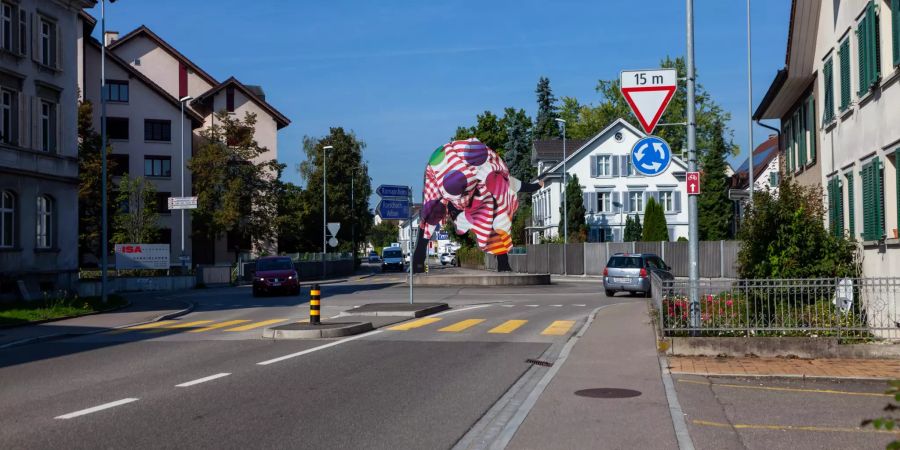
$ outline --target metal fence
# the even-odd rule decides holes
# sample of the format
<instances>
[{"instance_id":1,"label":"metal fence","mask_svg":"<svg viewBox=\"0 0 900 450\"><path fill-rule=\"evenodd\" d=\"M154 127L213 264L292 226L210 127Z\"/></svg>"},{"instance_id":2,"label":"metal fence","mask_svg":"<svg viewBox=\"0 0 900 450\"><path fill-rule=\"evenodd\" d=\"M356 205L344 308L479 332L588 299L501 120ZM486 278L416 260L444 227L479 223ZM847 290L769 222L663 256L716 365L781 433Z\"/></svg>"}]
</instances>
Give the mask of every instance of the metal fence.
<instances>
[{"instance_id":1,"label":"metal fence","mask_svg":"<svg viewBox=\"0 0 900 450\"><path fill-rule=\"evenodd\" d=\"M700 301L693 316L689 299L689 282L685 280L662 280L654 276L652 289L661 331L664 336L789 336L834 337L857 340L900 339L900 278L765 279L751 280L700 280L697 287Z\"/></svg>"}]
</instances>

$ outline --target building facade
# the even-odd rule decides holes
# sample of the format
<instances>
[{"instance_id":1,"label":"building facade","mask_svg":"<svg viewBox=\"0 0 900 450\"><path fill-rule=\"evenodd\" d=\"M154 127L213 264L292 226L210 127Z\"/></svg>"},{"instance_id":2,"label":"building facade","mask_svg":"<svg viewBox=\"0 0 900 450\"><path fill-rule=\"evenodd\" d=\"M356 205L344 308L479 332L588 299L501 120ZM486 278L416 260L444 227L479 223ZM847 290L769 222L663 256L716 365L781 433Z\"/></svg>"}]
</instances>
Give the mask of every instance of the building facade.
<instances>
[{"instance_id":1,"label":"building facade","mask_svg":"<svg viewBox=\"0 0 900 450\"><path fill-rule=\"evenodd\" d=\"M828 209L826 223L835 235L846 235L859 243L862 254L862 268L864 276L896 276L900 271L900 205L898 167L900 159L900 19L900 2L892 0L849 0L834 2L795 0L793 4L787 67L780 72L770 91L777 92L764 100L757 112L762 118L770 118L780 110L776 105L791 103L790 87L799 89L805 79L808 86L802 95L818 100L807 106L806 113L797 122L781 114L787 149L792 150L805 144L820 163L818 182L823 188ZM790 151L786 154L789 173L801 156ZM798 127L805 132L796 137L790 132Z\"/></svg>"},{"instance_id":2,"label":"building facade","mask_svg":"<svg viewBox=\"0 0 900 450\"><path fill-rule=\"evenodd\" d=\"M778 135L771 135L767 140L755 148L753 152L754 174L753 184L755 192L768 192L777 196L781 175L780 150ZM732 235L737 236L750 197L749 186L749 157L736 170L729 174L730 182L729 198L734 201L734 218L732 222Z\"/></svg>"},{"instance_id":3,"label":"building facade","mask_svg":"<svg viewBox=\"0 0 900 450\"><path fill-rule=\"evenodd\" d=\"M92 7L96 1L71 1L3 0L0 4L0 296L15 296L17 291L16 280L23 280L41 290L70 286L78 267L78 165L77 154L78 46L84 37L78 16L81 9Z\"/></svg>"},{"instance_id":4,"label":"building facade","mask_svg":"<svg viewBox=\"0 0 900 450\"><path fill-rule=\"evenodd\" d=\"M624 237L625 217L638 215L644 223L644 207L651 197L663 206L671 241L688 235L686 202L683 196L685 185L686 163L673 155L671 166L659 176L651 177L640 175L631 164L630 152L635 143L646 135L623 119L618 119L588 141L576 141L577 146L567 151L566 170L569 176L577 175L583 194L583 202L586 212L586 221L589 231L587 238L589 242L621 242ZM552 159L557 152L548 149L557 147L556 141L535 141L533 153L539 170L538 178L544 180L545 186L532 195L532 242L537 243L560 236L560 209L563 194L562 177L563 165L561 155L555 164L551 165L542 160L540 154Z\"/></svg>"}]
</instances>

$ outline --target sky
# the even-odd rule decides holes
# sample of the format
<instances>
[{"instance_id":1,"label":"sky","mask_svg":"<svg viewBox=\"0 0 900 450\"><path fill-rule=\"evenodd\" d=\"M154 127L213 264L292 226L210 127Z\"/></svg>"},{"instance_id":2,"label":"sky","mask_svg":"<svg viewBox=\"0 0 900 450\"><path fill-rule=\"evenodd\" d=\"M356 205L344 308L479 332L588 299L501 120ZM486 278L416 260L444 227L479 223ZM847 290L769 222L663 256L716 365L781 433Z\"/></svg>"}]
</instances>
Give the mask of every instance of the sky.
<instances>
[{"instance_id":1,"label":"sky","mask_svg":"<svg viewBox=\"0 0 900 450\"><path fill-rule=\"evenodd\" d=\"M549 77L555 97L573 96L583 103L598 103L597 80L618 78L620 70L655 68L663 57L685 55L685 2L677 0L509 1L369 1L183 0L120 0L107 6L107 29L125 34L143 23L220 81L232 75L244 83L263 85L268 101L293 122L278 133L278 160L287 165L283 180L304 185L295 167L304 159L303 136L322 137L333 127L342 126L366 143L365 156L374 188L381 184L410 185L421 200L422 175L430 152L453 136L457 126L474 124L476 115L489 110L501 116L505 107L524 108L532 118L536 114L535 87L540 76ZM747 87L746 2L741 0L695 0L695 60L699 82L730 115L734 141L746 152L731 163L735 167L745 159L749 133ZM753 109L785 62L790 0L752 0ZM758 146L771 132L755 125L754 141ZM89 12L99 19L99 5Z\"/></svg>"}]
</instances>

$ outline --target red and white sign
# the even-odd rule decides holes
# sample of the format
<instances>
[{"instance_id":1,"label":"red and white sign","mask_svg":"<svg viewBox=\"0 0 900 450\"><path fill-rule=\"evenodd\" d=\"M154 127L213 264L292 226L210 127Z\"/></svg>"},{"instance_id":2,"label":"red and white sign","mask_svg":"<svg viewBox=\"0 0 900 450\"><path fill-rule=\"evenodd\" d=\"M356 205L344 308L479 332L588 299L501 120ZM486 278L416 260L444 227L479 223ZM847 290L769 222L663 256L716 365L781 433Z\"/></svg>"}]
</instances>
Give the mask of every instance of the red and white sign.
<instances>
[{"instance_id":1,"label":"red and white sign","mask_svg":"<svg viewBox=\"0 0 900 450\"><path fill-rule=\"evenodd\" d=\"M165 270L170 268L170 244L115 244L115 262L116 270L150 269Z\"/></svg>"},{"instance_id":2,"label":"red and white sign","mask_svg":"<svg viewBox=\"0 0 900 450\"><path fill-rule=\"evenodd\" d=\"M622 71L620 78L621 92L646 133L651 134L659 121L677 89L677 73L675 69L658 69L654 70Z\"/></svg>"},{"instance_id":3,"label":"red and white sign","mask_svg":"<svg viewBox=\"0 0 900 450\"><path fill-rule=\"evenodd\" d=\"M699 195L701 191L700 190L700 172L687 172L686 180L687 192L690 195Z\"/></svg>"}]
</instances>

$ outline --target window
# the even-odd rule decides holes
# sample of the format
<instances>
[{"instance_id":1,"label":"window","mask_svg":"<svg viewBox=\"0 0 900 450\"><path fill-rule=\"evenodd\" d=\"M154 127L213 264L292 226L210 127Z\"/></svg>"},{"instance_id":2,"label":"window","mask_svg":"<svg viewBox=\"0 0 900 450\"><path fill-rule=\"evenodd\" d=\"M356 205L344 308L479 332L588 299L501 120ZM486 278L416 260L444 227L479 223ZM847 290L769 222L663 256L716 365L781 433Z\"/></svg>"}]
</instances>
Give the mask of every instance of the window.
<instances>
[{"instance_id":1,"label":"window","mask_svg":"<svg viewBox=\"0 0 900 450\"><path fill-rule=\"evenodd\" d=\"M114 176L123 176L129 173L129 167L130 159L128 154L108 154L109 161L110 173Z\"/></svg>"},{"instance_id":2,"label":"window","mask_svg":"<svg viewBox=\"0 0 900 450\"><path fill-rule=\"evenodd\" d=\"M609 213L613 212L612 208L612 204L611 200L612 194L611 192L597 192L597 204L596 211L599 213Z\"/></svg>"},{"instance_id":3,"label":"window","mask_svg":"<svg viewBox=\"0 0 900 450\"><path fill-rule=\"evenodd\" d=\"M234 87L229 85L226 89L226 112L234 112L235 107L234 92Z\"/></svg>"},{"instance_id":4,"label":"window","mask_svg":"<svg viewBox=\"0 0 900 450\"><path fill-rule=\"evenodd\" d=\"M643 212L643 199L644 193L641 191L633 191L628 193L629 197L629 212L638 213Z\"/></svg>"},{"instance_id":5,"label":"window","mask_svg":"<svg viewBox=\"0 0 900 450\"><path fill-rule=\"evenodd\" d=\"M163 177L171 177L171 157L167 156L145 156L144 161L144 176Z\"/></svg>"},{"instance_id":6,"label":"window","mask_svg":"<svg viewBox=\"0 0 900 450\"><path fill-rule=\"evenodd\" d=\"M18 126L17 121L18 117L17 98L17 92L7 89L0 89L0 142L8 144L18 144L17 133Z\"/></svg>"},{"instance_id":7,"label":"window","mask_svg":"<svg viewBox=\"0 0 900 450\"><path fill-rule=\"evenodd\" d=\"M13 37L15 34L13 29L14 19L14 8L11 4L3 3L0 7L0 47L8 51L13 51L14 46L13 43Z\"/></svg>"},{"instance_id":8,"label":"window","mask_svg":"<svg viewBox=\"0 0 900 450\"><path fill-rule=\"evenodd\" d=\"M53 207L54 209L53 199L48 196L45 195L37 197L36 208L37 219L36 224L36 248L48 249L52 247L54 243L53 240L55 231L53 225Z\"/></svg>"},{"instance_id":9,"label":"window","mask_svg":"<svg viewBox=\"0 0 900 450\"><path fill-rule=\"evenodd\" d=\"M814 98L811 94L799 103L787 122L786 135L787 139L786 152L788 168L791 172L802 169L814 163L816 158L816 138L815 105Z\"/></svg>"},{"instance_id":10,"label":"window","mask_svg":"<svg viewBox=\"0 0 900 450\"><path fill-rule=\"evenodd\" d=\"M780 181L779 178L779 173L774 171L771 171L769 175L769 183L770 187L775 187L779 186Z\"/></svg>"},{"instance_id":11,"label":"window","mask_svg":"<svg viewBox=\"0 0 900 450\"><path fill-rule=\"evenodd\" d=\"M845 38L843 42L840 45L838 55L840 66L840 86L841 100L839 109L842 112L847 110L850 104L850 94L851 90L850 73L850 61L849 38Z\"/></svg>"},{"instance_id":12,"label":"window","mask_svg":"<svg viewBox=\"0 0 900 450\"><path fill-rule=\"evenodd\" d=\"M855 226L855 197L854 178L852 172L849 172L845 174L847 186L848 219L849 235L852 241L856 239Z\"/></svg>"},{"instance_id":13,"label":"window","mask_svg":"<svg viewBox=\"0 0 900 450\"><path fill-rule=\"evenodd\" d=\"M57 149L57 129L56 104L46 100L40 100L40 118L41 140L41 150L48 152L55 152Z\"/></svg>"},{"instance_id":14,"label":"window","mask_svg":"<svg viewBox=\"0 0 900 450\"><path fill-rule=\"evenodd\" d=\"M843 210L842 185L839 178L835 177L828 182L827 190L828 194L828 213L830 230L834 236L838 237L842 236L844 232L843 215Z\"/></svg>"},{"instance_id":15,"label":"window","mask_svg":"<svg viewBox=\"0 0 900 450\"><path fill-rule=\"evenodd\" d=\"M171 212L168 208L168 198L171 197L171 192L155 192L156 198L155 197L156 204L156 212L159 214L170 214ZM163 243L168 243L167 241Z\"/></svg>"},{"instance_id":16,"label":"window","mask_svg":"<svg viewBox=\"0 0 900 450\"><path fill-rule=\"evenodd\" d=\"M664 212L670 213L675 211L675 207L674 196L672 191L659 191L659 201L663 208Z\"/></svg>"},{"instance_id":17,"label":"window","mask_svg":"<svg viewBox=\"0 0 900 450\"><path fill-rule=\"evenodd\" d=\"M823 85L824 92L823 123L831 123L834 119L834 102L833 69L833 62L830 56L825 62L823 70L824 86Z\"/></svg>"},{"instance_id":18,"label":"window","mask_svg":"<svg viewBox=\"0 0 900 450\"><path fill-rule=\"evenodd\" d=\"M144 126L144 139L147 141L171 141L171 121L167 120L158 120L146 119Z\"/></svg>"},{"instance_id":19,"label":"window","mask_svg":"<svg viewBox=\"0 0 900 450\"><path fill-rule=\"evenodd\" d=\"M879 240L884 234L884 196L883 173L883 165L877 156L872 161L862 166L861 173L861 178L863 190L863 218L864 222L863 235L863 240Z\"/></svg>"},{"instance_id":20,"label":"window","mask_svg":"<svg viewBox=\"0 0 900 450\"><path fill-rule=\"evenodd\" d=\"M50 67L58 67L57 58L57 28L55 23L46 18L41 17L39 21L39 33L40 53L39 61L44 65Z\"/></svg>"},{"instance_id":21,"label":"window","mask_svg":"<svg viewBox=\"0 0 900 450\"><path fill-rule=\"evenodd\" d=\"M16 199L14 194L10 191L5 190L0 192L0 248L11 248L15 246L15 222L16 224L15 207Z\"/></svg>"},{"instance_id":22,"label":"window","mask_svg":"<svg viewBox=\"0 0 900 450\"><path fill-rule=\"evenodd\" d=\"M875 8L874 1L870 0L867 4L864 12L857 26L858 60L859 85L858 96L862 97L867 94L870 90L877 82L880 77L880 51L878 17Z\"/></svg>"},{"instance_id":23,"label":"window","mask_svg":"<svg viewBox=\"0 0 900 450\"><path fill-rule=\"evenodd\" d=\"M597 172L598 176L612 176L612 155L599 155L597 158Z\"/></svg>"},{"instance_id":24,"label":"window","mask_svg":"<svg viewBox=\"0 0 900 450\"><path fill-rule=\"evenodd\" d=\"M129 85L127 80L106 80L106 84L103 88L103 95L106 101L115 102L129 102Z\"/></svg>"},{"instance_id":25,"label":"window","mask_svg":"<svg viewBox=\"0 0 900 450\"><path fill-rule=\"evenodd\" d=\"M129 118L113 117L107 117L106 127L106 131L108 138L113 139L128 140L129 136Z\"/></svg>"}]
</instances>

